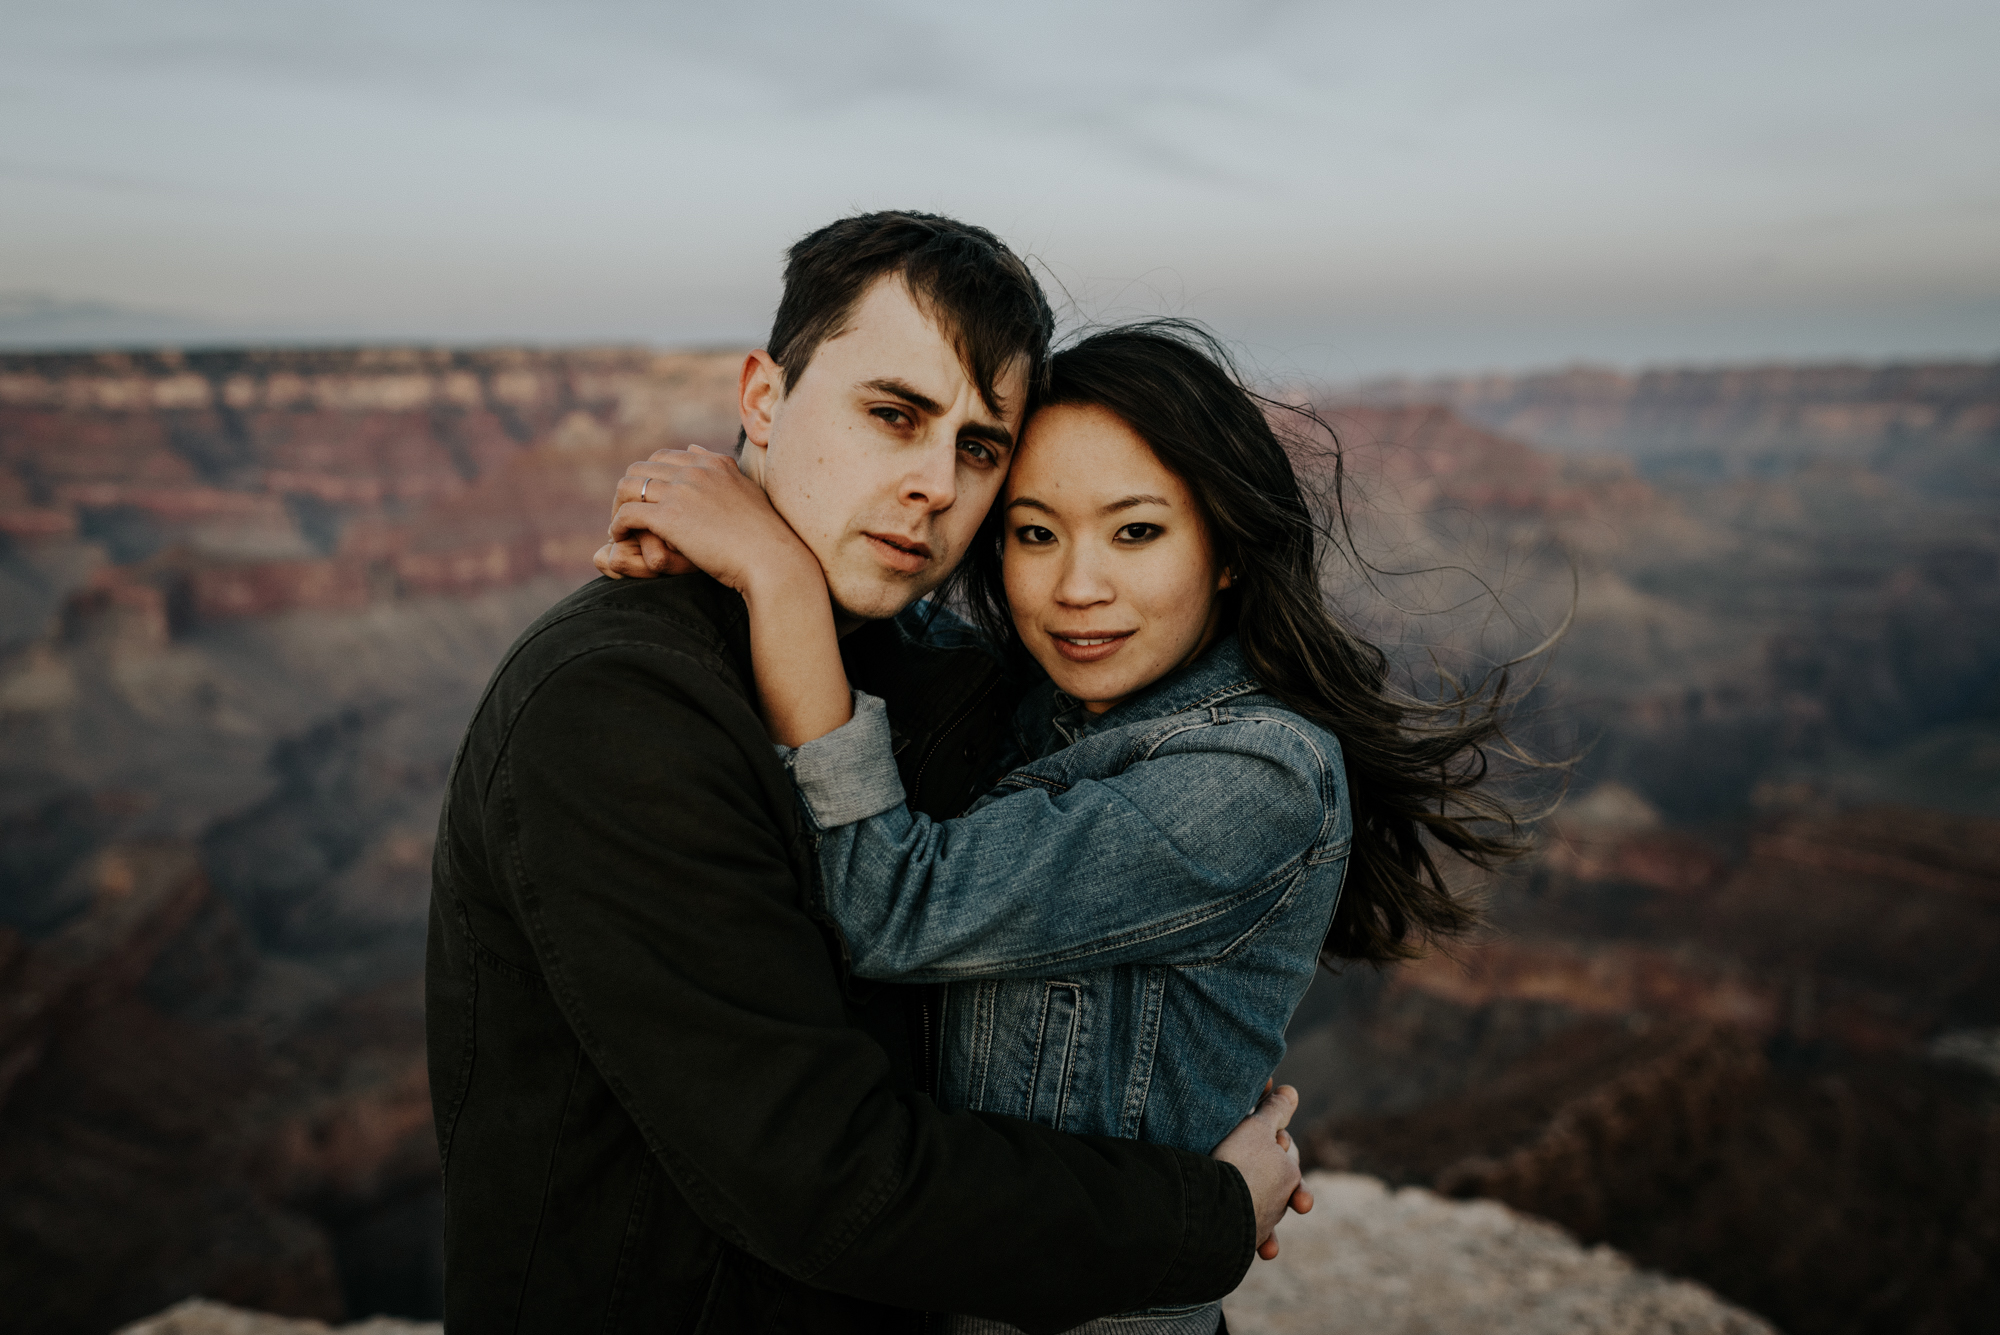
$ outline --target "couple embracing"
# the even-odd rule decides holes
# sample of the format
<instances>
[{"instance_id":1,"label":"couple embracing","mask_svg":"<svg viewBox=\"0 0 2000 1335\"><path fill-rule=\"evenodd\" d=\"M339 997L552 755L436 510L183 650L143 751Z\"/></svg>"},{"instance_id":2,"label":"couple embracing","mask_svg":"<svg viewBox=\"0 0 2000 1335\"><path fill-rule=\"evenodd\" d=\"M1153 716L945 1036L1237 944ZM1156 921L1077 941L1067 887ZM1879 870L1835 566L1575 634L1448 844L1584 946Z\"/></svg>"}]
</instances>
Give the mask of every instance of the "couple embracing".
<instances>
[{"instance_id":1,"label":"couple embracing","mask_svg":"<svg viewBox=\"0 0 2000 1335\"><path fill-rule=\"evenodd\" d=\"M431 1087L445 1169L448 1325L452 1331L1088 1332L1204 1335L1287 1208L1310 1209L1287 1126L1296 1096L1268 1088L1288 1020L1321 959L1392 960L1472 922L1432 865L1432 847L1482 862L1511 853L1504 808L1476 787L1499 702L1483 695L1452 714L1393 692L1384 655L1338 622L1320 594L1321 532L1267 410L1198 331L1168 322L1106 330L1051 353L1051 311L1027 267L989 232L932 215L876 213L835 222L793 246L770 340L742 368L740 456L662 451L622 479L601 578L557 604L516 642L491 680L454 763L436 852L427 987Z\"/></svg>"}]
</instances>

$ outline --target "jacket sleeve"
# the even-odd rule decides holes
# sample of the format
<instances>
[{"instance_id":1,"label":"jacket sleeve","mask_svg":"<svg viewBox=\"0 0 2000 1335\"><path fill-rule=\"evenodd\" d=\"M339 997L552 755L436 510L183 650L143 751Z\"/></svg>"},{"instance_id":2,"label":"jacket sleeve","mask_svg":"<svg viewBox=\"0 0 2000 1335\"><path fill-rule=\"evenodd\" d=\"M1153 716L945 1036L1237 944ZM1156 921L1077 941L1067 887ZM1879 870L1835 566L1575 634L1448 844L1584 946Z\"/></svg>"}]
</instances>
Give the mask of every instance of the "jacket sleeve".
<instances>
[{"instance_id":1,"label":"jacket sleeve","mask_svg":"<svg viewBox=\"0 0 2000 1335\"><path fill-rule=\"evenodd\" d=\"M583 654L557 670L518 713L484 802L488 841L508 857L507 890L565 1018L676 1187L715 1232L781 1271L819 1286L894 1305L993 1316L1034 1331L1055 1331L1107 1312L1216 1299L1241 1280L1255 1238L1251 1203L1241 1176L1228 1165L1161 1147L1060 1133L991 1114L944 1114L926 1098L893 1089L885 1052L848 1022L825 938L807 913L787 830L796 829L791 788L747 702L694 657L655 645L626 644Z\"/></svg>"},{"instance_id":2,"label":"jacket sleeve","mask_svg":"<svg viewBox=\"0 0 2000 1335\"><path fill-rule=\"evenodd\" d=\"M805 811L817 831L824 903L842 932L858 975L914 981L1042 975L1059 966L1103 967L1142 960L1193 962L1217 954L1280 902L1319 835L1329 807L1320 779L1329 762L1284 723L1249 721L1187 729L1120 774L1059 789L1032 784L990 796L965 817L936 821L903 806L881 703L857 692L854 718L839 730L785 755Z\"/></svg>"}]
</instances>

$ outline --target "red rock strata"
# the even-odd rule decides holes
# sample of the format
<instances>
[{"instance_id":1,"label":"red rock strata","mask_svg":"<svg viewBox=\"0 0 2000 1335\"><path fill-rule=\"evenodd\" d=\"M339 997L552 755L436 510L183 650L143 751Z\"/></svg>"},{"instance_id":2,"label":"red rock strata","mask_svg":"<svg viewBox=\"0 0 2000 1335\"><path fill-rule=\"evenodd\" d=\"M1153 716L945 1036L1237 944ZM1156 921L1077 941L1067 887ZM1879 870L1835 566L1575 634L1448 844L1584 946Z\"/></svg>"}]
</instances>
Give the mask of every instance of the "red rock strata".
<instances>
[{"instance_id":1,"label":"red rock strata","mask_svg":"<svg viewBox=\"0 0 2000 1335\"><path fill-rule=\"evenodd\" d=\"M450 352L419 349L0 357L0 535L33 543L83 534L108 540L133 582L161 589L187 624L205 624L284 611L350 609L399 591L464 593L513 584L545 572L586 577L611 484L624 464L668 443L726 447L734 437L735 354L661 354L632 350Z\"/></svg>"},{"instance_id":2,"label":"red rock strata","mask_svg":"<svg viewBox=\"0 0 2000 1335\"><path fill-rule=\"evenodd\" d=\"M2000 1017L2000 823L1890 807L1823 816L1774 816L1737 840L1656 830L1572 830L1496 900L1501 932L1456 963L1437 956L1396 972L1382 991L1371 1051L1391 1061L1414 1016L1446 1009L1424 1023L1497 1033L1509 1022L1522 1034L1503 1061L1469 1053L1465 1075L1388 1112L1333 1116L1306 1136L1308 1158L1464 1196L1487 1195L1628 1251L1644 1263L1697 1277L1789 1329L1944 1330L1993 1301L2000 1278L1972 1259L2000 1243L2000 1127L1978 1076L1933 1066L1925 1045L1935 1033ZM1508 1019L1526 1007L1546 1017L1541 1038ZM1869 1303L1909 1287L1901 1303L1872 1312Z\"/></svg>"}]
</instances>

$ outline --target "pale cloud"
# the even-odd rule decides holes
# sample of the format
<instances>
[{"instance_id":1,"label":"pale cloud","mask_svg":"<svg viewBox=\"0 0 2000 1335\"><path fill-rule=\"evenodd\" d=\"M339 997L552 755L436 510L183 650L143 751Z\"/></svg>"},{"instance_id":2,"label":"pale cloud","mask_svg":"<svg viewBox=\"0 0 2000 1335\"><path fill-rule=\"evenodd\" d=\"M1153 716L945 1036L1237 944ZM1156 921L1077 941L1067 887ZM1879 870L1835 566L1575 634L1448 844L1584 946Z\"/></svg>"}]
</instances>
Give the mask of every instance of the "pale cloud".
<instances>
[{"instance_id":1,"label":"pale cloud","mask_svg":"<svg viewBox=\"0 0 2000 1335\"><path fill-rule=\"evenodd\" d=\"M200 314L214 327L332 337L715 339L756 336L768 316L781 247L807 227L855 207L933 207L985 222L1041 256L1089 314L1170 309L1207 318L1282 362L1334 373L1564 360L2000 351L2000 252L1990 244L2000 193L2000 97L1989 74L2000 11L1956 0L1743 3L1413 0L1403 4L1029 2L1002 7L774 2L748 7L613 0L370 0L341 4L71 2L22 10L0 50L0 113L10 124L0 286Z\"/></svg>"}]
</instances>

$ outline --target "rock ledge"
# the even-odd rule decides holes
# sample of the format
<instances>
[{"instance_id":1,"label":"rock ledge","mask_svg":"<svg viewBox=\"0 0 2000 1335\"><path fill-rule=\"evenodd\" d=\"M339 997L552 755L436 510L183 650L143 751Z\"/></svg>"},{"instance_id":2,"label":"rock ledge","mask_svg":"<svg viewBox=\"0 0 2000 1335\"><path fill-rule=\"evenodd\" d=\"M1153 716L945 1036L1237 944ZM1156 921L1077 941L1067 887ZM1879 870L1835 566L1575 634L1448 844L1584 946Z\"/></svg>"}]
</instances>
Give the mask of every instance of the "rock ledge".
<instances>
[{"instance_id":1,"label":"rock ledge","mask_svg":"<svg viewBox=\"0 0 2000 1335\"><path fill-rule=\"evenodd\" d=\"M1287 1220L1281 1231L1282 1255L1272 1263L1258 1262L1225 1305L1231 1335L1285 1335L1352 1331L1378 1335L1574 1335L1776 1335L1769 1325L1698 1285L1638 1269L1627 1257L1607 1247L1585 1248L1560 1228L1489 1202L1458 1202L1421 1189L1390 1190L1379 1180L1359 1175L1316 1172L1307 1177L1317 1203L1311 1215Z\"/></svg>"}]
</instances>

